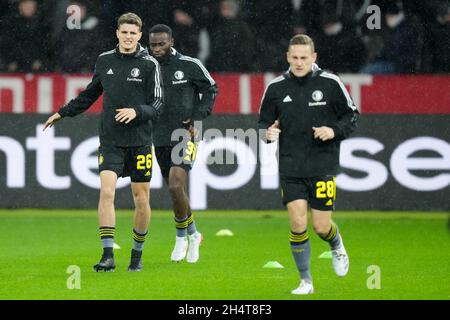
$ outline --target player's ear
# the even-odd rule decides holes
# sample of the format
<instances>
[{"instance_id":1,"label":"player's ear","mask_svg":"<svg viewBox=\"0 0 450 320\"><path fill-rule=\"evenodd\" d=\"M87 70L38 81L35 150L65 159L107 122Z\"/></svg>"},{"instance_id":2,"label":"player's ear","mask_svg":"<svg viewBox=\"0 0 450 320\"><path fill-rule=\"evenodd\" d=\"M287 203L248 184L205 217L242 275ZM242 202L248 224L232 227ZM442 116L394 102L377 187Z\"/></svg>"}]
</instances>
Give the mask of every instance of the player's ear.
<instances>
[{"instance_id":1,"label":"player's ear","mask_svg":"<svg viewBox=\"0 0 450 320\"><path fill-rule=\"evenodd\" d=\"M316 62L317 58L317 54L315 51L313 54L313 63Z\"/></svg>"},{"instance_id":2,"label":"player's ear","mask_svg":"<svg viewBox=\"0 0 450 320\"><path fill-rule=\"evenodd\" d=\"M116 36L119 40L119 36L120 32L119 34L119 29L116 29Z\"/></svg>"},{"instance_id":3,"label":"player's ear","mask_svg":"<svg viewBox=\"0 0 450 320\"><path fill-rule=\"evenodd\" d=\"M138 35L138 40L137 38L138 42L140 40L142 36L142 32L139 32Z\"/></svg>"}]
</instances>

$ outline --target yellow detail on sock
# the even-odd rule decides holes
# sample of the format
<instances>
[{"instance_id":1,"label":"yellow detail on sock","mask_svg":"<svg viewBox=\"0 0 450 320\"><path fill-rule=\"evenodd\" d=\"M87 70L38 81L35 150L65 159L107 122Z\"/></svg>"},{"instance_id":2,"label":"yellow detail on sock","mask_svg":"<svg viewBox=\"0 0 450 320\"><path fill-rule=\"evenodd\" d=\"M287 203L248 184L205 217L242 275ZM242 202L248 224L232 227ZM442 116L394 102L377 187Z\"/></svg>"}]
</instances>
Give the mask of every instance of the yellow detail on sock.
<instances>
[{"instance_id":1,"label":"yellow detail on sock","mask_svg":"<svg viewBox=\"0 0 450 320\"><path fill-rule=\"evenodd\" d=\"M299 243L304 242L309 239L309 234L306 232L302 234L298 235L291 232L289 236L289 241L292 242L297 242Z\"/></svg>"},{"instance_id":2,"label":"yellow detail on sock","mask_svg":"<svg viewBox=\"0 0 450 320\"><path fill-rule=\"evenodd\" d=\"M103 236L106 235L113 235L116 233L113 231L100 231L99 234Z\"/></svg>"},{"instance_id":3,"label":"yellow detail on sock","mask_svg":"<svg viewBox=\"0 0 450 320\"><path fill-rule=\"evenodd\" d=\"M333 221L331 224L331 228L329 233L328 234L325 238L322 238L326 241L328 241L332 239L336 236L337 228L335 223Z\"/></svg>"},{"instance_id":4,"label":"yellow detail on sock","mask_svg":"<svg viewBox=\"0 0 450 320\"><path fill-rule=\"evenodd\" d=\"M135 234L133 235L133 239L139 242L144 242L146 238L146 236L139 236Z\"/></svg>"},{"instance_id":5,"label":"yellow detail on sock","mask_svg":"<svg viewBox=\"0 0 450 320\"><path fill-rule=\"evenodd\" d=\"M176 224L176 228L180 229L184 229L187 228L188 224L188 221L187 220L180 222L176 221L175 224Z\"/></svg>"},{"instance_id":6,"label":"yellow detail on sock","mask_svg":"<svg viewBox=\"0 0 450 320\"><path fill-rule=\"evenodd\" d=\"M191 215L183 221L178 221L175 219L176 228L180 229L184 229L188 227L189 224L193 223L194 219L193 220L193 215Z\"/></svg>"}]
</instances>

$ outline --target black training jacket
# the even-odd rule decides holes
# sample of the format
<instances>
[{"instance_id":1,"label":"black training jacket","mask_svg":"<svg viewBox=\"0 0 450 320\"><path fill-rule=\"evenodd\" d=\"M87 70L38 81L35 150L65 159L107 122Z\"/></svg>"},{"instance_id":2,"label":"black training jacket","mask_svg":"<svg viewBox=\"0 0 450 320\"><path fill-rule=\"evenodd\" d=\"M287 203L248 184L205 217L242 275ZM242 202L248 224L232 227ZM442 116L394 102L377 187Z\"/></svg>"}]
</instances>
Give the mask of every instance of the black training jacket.
<instances>
[{"instance_id":1,"label":"black training jacket","mask_svg":"<svg viewBox=\"0 0 450 320\"><path fill-rule=\"evenodd\" d=\"M164 109L158 121L154 123L153 139L155 146L169 146L177 144L179 140L175 141L171 141L172 131L183 127L182 121L190 118L193 121L199 121L204 119L211 114L218 90L215 82L201 62L197 59L182 55L172 48L169 57L160 63L164 86L165 99L164 104Z\"/></svg>"},{"instance_id":2,"label":"black training jacket","mask_svg":"<svg viewBox=\"0 0 450 320\"><path fill-rule=\"evenodd\" d=\"M152 120L156 120L162 112L163 100L163 91L159 63L149 55L147 50L138 45L136 52L131 54L121 54L118 48L100 54L97 60L93 78L89 85L79 95L64 106L58 112L63 117L73 117L85 111L103 94L103 105L99 130L101 145L109 145L123 147L132 147L152 144ZM117 108L134 108L138 116L128 124L116 122L115 117Z\"/></svg>"},{"instance_id":3,"label":"black training jacket","mask_svg":"<svg viewBox=\"0 0 450 320\"><path fill-rule=\"evenodd\" d=\"M339 167L339 159L340 141L348 137L354 130L359 113L343 83L338 76L324 71L314 64L313 69L309 74L301 78L296 77L289 71L271 82L266 89L260 106L259 129L267 129L273 124L275 120L279 120L280 128L279 151L279 172L281 176L296 177L311 177L323 175L336 175ZM319 127L326 126L333 128L336 137L324 142L314 138L312 127Z\"/></svg>"}]
</instances>

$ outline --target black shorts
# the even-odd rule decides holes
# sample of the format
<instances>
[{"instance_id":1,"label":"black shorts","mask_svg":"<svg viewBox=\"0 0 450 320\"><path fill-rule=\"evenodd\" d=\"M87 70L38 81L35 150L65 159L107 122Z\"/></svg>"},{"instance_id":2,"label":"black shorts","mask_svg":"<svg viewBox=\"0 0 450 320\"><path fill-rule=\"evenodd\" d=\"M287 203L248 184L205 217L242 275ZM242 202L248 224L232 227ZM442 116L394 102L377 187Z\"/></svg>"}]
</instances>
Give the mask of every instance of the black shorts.
<instances>
[{"instance_id":1,"label":"black shorts","mask_svg":"<svg viewBox=\"0 0 450 320\"><path fill-rule=\"evenodd\" d=\"M290 202L295 200L302 199L307 200L311 208L313 209L325 211L333 211L336 198L336 177L331 175L326 175L317 177L303 178L289 177L281 176L280 181L283 204L285 205Z\"/></svg>"},{"instance_id":2,"label":"black shorts","mask_svg":"<svg viewBox=\"0 0 450 320\"><path fill-rule=\"evenodd\" d=\"M155 155L161 170L161 173L164 178L169 178L170 167L179 167L183 169L188 173L192 168L196 157L198 142L193 140L188 140L188 141L176 146L161 146L155 147Z\"/></svg>"},{"instance_id":3,"label":"black shorts","mask_svg":"<svg viewBox=\"0 0 450 320\"><path fill-rule=\"evenodd\" d=\"M152 146L129 147L100 146L98 150L98 154L99 172L106 170L114 171L118 177L126 177L130 176L132 182L147 182L151 181L153 156L152 155Z\"/></svg>"}]
</instances>

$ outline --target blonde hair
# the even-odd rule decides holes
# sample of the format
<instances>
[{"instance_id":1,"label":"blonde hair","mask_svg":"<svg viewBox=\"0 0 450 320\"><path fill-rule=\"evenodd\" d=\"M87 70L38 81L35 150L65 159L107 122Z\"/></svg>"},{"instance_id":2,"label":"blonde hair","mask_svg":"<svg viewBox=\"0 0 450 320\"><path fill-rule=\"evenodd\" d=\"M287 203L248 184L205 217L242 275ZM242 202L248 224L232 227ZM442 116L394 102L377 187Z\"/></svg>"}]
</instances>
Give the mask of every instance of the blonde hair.
<instances>
[{"instance_id":1,"label":"blonde hair","mask_svg":"<svg viewBox=\"0 0 450 320\"><path fill-rule=\"evenodd\" d=\"M309 45L311 48L313 53L315 50L314 41L308 35L302 34L298 34L291 38L289 42L289 47L293 45Z\"/></svg>"}]
</instances>

